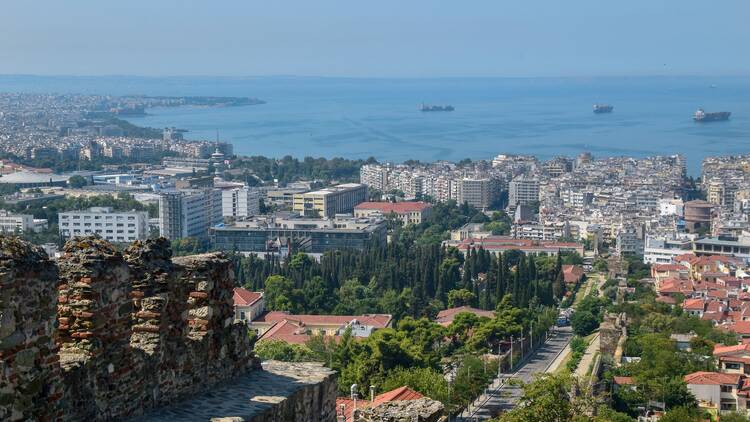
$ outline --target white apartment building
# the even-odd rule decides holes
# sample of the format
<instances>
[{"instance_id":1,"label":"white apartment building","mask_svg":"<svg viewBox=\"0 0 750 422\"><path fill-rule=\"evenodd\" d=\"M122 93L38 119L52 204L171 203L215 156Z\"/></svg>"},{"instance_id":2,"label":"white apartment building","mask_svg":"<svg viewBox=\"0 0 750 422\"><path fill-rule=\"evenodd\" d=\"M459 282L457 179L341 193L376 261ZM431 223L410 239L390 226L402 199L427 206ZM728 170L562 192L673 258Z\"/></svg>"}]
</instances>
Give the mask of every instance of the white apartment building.
<instances>
[{"instance_id":1,"label":"white apartment building","mask_svg":"<svg viewBox=\"0 0 750 422\"><path fill-rule=\"evenodd\" d=\"M33 216L28 214L13 214L6 210L0 210L0 233L9 234L19 233L29 231L33 231L37 232L46 227L46 220L34 220Z\"/></svg>"},{"instance_id":2,"label":"white apartment building","mask_svg":"<svg viewBox=\"0 0 750 422\"><path fill-rule=\"evenodd\" d=\"M665 216L676 215L674 216L684 217L684 203L682 199L661 199L658 204L659 210L660 215Z\"/></svg>"},{"instance_id":3,"label":"white apartment building","mask_svg":"<svg viewBox=\"0 0 750 422\"><path fill-rule=\"evenodd\" d=\"M222 190L222 215L225 217L249 217L260 213L260 192L256 189L246 187Z\"/></svg>"},{"instance_id":4,"label":"white apartment building","mask_svg":"<svg viewBox=\"0 0 750 422\"><path fill-rule=\"evenodd\" d=\"M160 235L171 240L187 237L195 237L204 238L208 236L209 228L223 222L222 211L222 192L217 189L187 189L162 192L159 201L159 223Z\"/></svg>"},{"instance_id":5,"label":"white apartment building","mask_svg":"<svg viewBox=\"0 0 750 422\"><path fill-rule=\"evenodd\" d=\"M522 175L513 179L509 184L508 188L509 192L509 205L512 207L518 205L527 205L539 201L539 194L540 188L539 181L536 179L527 177Z\"/></svg>"},{"instance_id":6,"label":"white apartment building","mask_svg":"<svg viewBox=\"0 0 750 422\"><path fill-rule=\"evenodd\" d=\"M673 236L661 236L647 235L645 241L643 262L649 264L665 264L672 263L674 258L680 255L691 252L693 235Z\"/></svg>"},{"instance_id":7,"label":"white apartment building","mask_svg":"<svg viewBox=\"0 0 750 422\"><path fill-rule=\"evenodd\" d=\"M96 235L111 242L129 242L146 239L149 235L148 214L143 211L116 212L110 207L93 207L87 210L58 213L60 235L64 238L70 238L75 236Z\"/></svg>"}]
</instances>

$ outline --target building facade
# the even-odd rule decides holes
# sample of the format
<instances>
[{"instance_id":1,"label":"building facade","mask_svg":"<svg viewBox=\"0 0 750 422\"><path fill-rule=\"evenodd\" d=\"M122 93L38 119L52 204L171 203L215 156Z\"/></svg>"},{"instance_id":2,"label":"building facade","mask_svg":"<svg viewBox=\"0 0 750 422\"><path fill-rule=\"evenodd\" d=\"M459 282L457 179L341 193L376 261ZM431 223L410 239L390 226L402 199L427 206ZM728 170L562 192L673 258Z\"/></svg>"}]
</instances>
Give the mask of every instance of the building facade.
<instances>
[{"instance_id":1,"label":"building facade","mask_svg":"<svg viewBox=\"0 0 750 422\"><path fill-rule=\"evenodd\" d=\"M225 217L249 217L260 213L260 194L258 190L247 187L222 190L222 215Z\"/></svg>"},{"instance_id":2,"label":"building facade","mask_svg":"<svg viewBox=\"0 0 750 422\"><path fill-rule=\"evenodd\" d=\"M189 237L207 238L209 228L222 222L222 192L217 189L187 189L162 192L159 199L159 225L160 235L171 240Z\"/></svg>"},{"instance_id":3,"label":"building facade","mask_svg":"<svg viewBox=\"0 0 750 422\"><path fill-rule=\"evenodd\" d=\"M149 235L148 216L147 212L139 211L118 212L109 207L93 207L87 210L59 213L59 232L62 237L67 239L75 236L96 235L111 242L129 242L146 239Z\"/></svg>"},{"instance_id":4,"label":"building facade","mask_svg":"<svg viewBox=\"0 0 750 422\"><path fill-rule=\"evenodd\" d=\"M538 179L521 176L513 179L508 185L509 204L510 206L523 205L528 205L539 201L539 195L540 187Z\"/></svg>"},{"instance_id":5,"label":"building facade","mask_svg":"<svg viewBox=\"0 0 750 422\"><path fill-rule=\"evenodd\" d=\"M281 214L262 216L236 221L233 225L211 228L212 245L218 249L253 253L286 255L290 253L299 252L318 254L331 250L352 249L363 250L369 245L377 243L385 246L386 236L386 225L382 219L374 219L347 217L339 217L332 219L305 218L295 214Z\"/></svg>"},{"instance_id":6,"label":"building facade","mask_svg":"<svg viewBox=\"0 0 750 422\"><path fill-rule=\"evenodd\" d=\"M432 207L429 203L421 202L400 202L396 203L386 202L363 202L355 207L354 212L354 216L358 218L363 217L370 218L368 217L386 216L392 214L401 220L404 225L415 224L419 224L427 219L431 213Z\"/></svg>"},{"instance_id":7,"label":"building facade","mask_svg":"<svg viewBox=\"0 0 750 422\"><path fill-rule=\"evenodd\" d=\"M294 195L293 210L301 215L311 217L322 217L331 218L338 214L352 213L355 206L367 200L367 185L356 183L347 183L315 191Z\"/></svg>"},{"instance_id":8,"label":"building facade","mask_svg":"<svg viewBox=\"0 0 750 422\"><path fill-rule=\"evenodd\" d=\"M500 190L498 181L493 179L487 178L477 179L479 178L463 178L458 181L458 204L467 203L472 206L479 209L486 209L491 207L497 200L500 194Z\"/></svg>"}]
</instances>

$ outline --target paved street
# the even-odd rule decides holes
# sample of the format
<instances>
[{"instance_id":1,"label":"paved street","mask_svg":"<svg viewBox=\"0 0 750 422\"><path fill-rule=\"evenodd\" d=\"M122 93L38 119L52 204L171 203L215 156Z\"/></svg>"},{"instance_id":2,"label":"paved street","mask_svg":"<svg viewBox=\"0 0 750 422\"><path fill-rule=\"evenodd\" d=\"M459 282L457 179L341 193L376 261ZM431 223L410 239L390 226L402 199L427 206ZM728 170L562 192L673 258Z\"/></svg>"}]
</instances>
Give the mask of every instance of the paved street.
<instances>
[{"instance_id":1,"label":"paved street","mask_svg":"<svg viewBox=\"0 0 750 422\"><path fill-rule=\"evenodd\" d=\"M516 378L525 383L533 380L534 375L544 373L558 355L566 346L572 337L572 333L569 327L559 329L557 335L550 338L545 345L541 347L522 364L514 374L502 374L501 379L495 380L494 387L502 383L502 387L492 389L488 395L484 395L475 401L476 409L473 405L470 411L465 411L456 421L463 422L485 420L489 419L501 412L512 408L520 397L522 392L520 386L512 385L505 385L504 381L510 378Z\"/></svg>"}]
</instances>

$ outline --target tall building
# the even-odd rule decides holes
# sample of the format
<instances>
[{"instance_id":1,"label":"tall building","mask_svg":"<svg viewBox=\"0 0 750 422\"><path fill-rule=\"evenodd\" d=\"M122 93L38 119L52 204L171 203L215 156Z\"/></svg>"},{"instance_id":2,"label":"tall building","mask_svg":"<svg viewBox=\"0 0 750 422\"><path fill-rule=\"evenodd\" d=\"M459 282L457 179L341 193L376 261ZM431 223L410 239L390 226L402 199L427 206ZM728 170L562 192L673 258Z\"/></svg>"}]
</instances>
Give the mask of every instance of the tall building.
<instances>
[{"instance_id":1,"label":"tall building","mask_svg":"<svg viewBox=\"0 0 750 422\"><path fill-rule=\"evenodd\" d=\"M509 184L508 188L509 192L509 206L526 205L539 201L539 191L540 187L537 179L527 177L522 175L513 179Z\"/></svg>"},{"instance_id":2,"label":"tall building","mask_svg":"<svg viewBox=\"0 0 750 422\"><path fill-rule=\"evenodd\" d=\"M387 190L389 179L389 167L378 164L365 164L360 169L360 182L373 189L379 190L382 192Z\"/></svg>"},{"instance_id":3,"label":"tall building","mask_svg":"<svg viewBox=\"0 0 750 422\"><path fill-rule=\"evenodd\" d=\"M146 239L149 235L148 214L143 211L116 212L110 207L93 207L87 210L59 213L59 232L62 238L97 234L102 238L111 242L129 242Z\"/></svg>"},{"instance_id":4,"label":"tall building","mask_svg":"<svg viewBox=\"0 0 750 422\"><path fill-rule=\"evenodd\" d=\"M367 200L367 186L363 184L353 183L347 183L315 191L294 195L293 210L301 215L308 216L317 216L329 218L333 217L337 214L352 213L355 206Z\"/></svg>"},{"instance_id":5,"label":"tall building","mask_svg":"<svg viewBox=\"0 0 750 422\"><path fill-rule=\"evenodd\" d=\"M171 240L187 237L207 238L209 228L223 222L222 213L222 192L217 189L186 189L182 190L165 191L161 194L159 200L159 220L160 235Z\"/></svg>"},{"instance_id":6,"label":"tall building","mask_svg":"<svg viewBox=\"0 0 750 422\"><path fill-rule=\"evenodd\" d=\"M246 187L235 188L222 191L222 215L225 217L246 217L256 215L260 213L260 194L258 190Z\"/></svg>"},{"instance_id":7,"label":"tall building","mask_svg":"<svg viewBox=\"0 0 750 422\"><path fill-rule=\"evenodd\" d=\"M487 209L498 199L500 194L498 180L487 178L478 179L472 178L464 178L457 181L458 191L457 203L462 204L465 202L474 207L480 209Z\"/></svg>"}]
</instances>

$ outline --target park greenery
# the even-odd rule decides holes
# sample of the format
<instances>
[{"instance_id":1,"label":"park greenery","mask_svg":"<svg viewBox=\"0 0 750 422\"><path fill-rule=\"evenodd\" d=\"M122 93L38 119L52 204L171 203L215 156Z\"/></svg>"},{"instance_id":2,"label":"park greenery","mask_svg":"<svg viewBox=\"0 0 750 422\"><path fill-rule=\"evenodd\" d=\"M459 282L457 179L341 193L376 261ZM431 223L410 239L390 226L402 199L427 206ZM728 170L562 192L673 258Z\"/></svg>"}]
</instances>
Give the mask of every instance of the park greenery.
<instances>
[{"instance_id":1,"label":"park greenery","mask_svg":"<svg viewBox=\"0 0 750 422\"><path fill-rule=\"evenodd\" d=\"M341 394L346 394L352 384L358 384L361 394L366 394L371 384L381 392L405 385L444 403L453 412L466 405L493 379L498 369L498 359L483 360L484 352L497 350L503 340L526 333L533 322L536 335L550 327L555 320L555 313L539 309L517 308L512 305L512 299L508 294L499 303L493 318L481 317L468 313L459 313L451 325L444 327L425 318L404 317L390 328L379 329L366 338L354 338L349 329L337 340L315 335L305 344L291 344L280 341L262 340L256 344L255 351L260 358L290 361L320 361L339 372L339 389ZM451 373L453 377L444 377L445 372Z\"/></svg>"}]
</instances>

